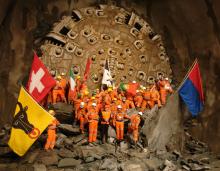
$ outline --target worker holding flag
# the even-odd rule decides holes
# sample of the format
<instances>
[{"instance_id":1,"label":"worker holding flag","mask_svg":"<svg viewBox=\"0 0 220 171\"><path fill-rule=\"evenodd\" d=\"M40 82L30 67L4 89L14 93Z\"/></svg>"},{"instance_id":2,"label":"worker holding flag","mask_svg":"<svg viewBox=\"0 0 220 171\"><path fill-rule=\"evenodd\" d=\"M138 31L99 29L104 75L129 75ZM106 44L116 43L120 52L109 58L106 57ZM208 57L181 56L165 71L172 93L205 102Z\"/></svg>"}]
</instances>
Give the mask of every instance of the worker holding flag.
<instances>
[{"instance_id":1,"label":"worker holding flag","mask_svg":"<svg viewBox=\"0 0 220 171\"><path fill-rule=\"evenodd\" d=\"M23 156L31 146L37 139L46 128L54 119L55 118L51 115L38 104L28 93L23 87L21 87L16 108L12 125L11 133L10 138L8 144L13 151L20 156Z\"/></svg>"}]
</instances>

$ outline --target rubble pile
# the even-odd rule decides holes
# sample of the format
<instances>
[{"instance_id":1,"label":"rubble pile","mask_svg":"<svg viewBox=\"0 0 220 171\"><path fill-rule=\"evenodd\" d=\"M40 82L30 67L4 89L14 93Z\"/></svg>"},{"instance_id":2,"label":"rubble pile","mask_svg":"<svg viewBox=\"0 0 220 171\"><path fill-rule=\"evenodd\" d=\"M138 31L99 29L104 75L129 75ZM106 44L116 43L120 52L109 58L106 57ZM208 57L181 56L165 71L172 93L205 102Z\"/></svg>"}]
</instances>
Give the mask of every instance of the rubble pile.
<instances>
[{"instance_id":1,"label":"rubble pile","mask_svg":"<svg viewBox=\"0 0 220 171\"><path fill-rule=\"evenodd\" d=\"M0 170L3 171L17 170L50 171L95 171L99 170L114 171L155 171L159 170L164 171L173 171L178 170L195 171L212 170L216 171L220 170L220 156L214 156L209 150L206 144L195 139L185 130L185 149L181 152L175 149L157 150L153 150L141 141L137 146L134 146L127 141L124 141L117 145L112 136L109 140L109 143L103 144L101 142L94 143L92 147L88 145L87 139L88 135L79 133L79 129L76 125L75 127L69 124L61 124L59 127L57 140L55 148L53 151L46 151L42 149L46 140L46 134L43 134L24 157L20 158L13 153L7 145L10 132L10 126L6 124L0 133ZM100 135L98 135L98 139L100 139Z\"/></svg>"}]
</instances>

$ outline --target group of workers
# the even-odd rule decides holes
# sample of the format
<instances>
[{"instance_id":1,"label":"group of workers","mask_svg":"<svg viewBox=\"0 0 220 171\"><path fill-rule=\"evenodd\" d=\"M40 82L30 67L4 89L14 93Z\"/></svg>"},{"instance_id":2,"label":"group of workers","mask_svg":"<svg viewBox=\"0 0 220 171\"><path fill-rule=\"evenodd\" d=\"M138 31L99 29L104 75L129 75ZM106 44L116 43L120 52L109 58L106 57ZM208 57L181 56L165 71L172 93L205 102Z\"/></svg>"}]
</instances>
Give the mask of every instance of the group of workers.
<instances>
[{"instance_id":1,"label":"group of workers","mask_svg":"<svg viewBox=\"0 0 220 171\"><path fill-rule=\"evenodd\" d=\"M119 143L124 139L124 123L126 120L129 121L128 128L128 133L132 135L133 142L137 143L139 136L139 125L141 121L141 117L146 109L152 109L156 104L161 108L166 102L166 98L168 93L172 93L173 91L168 78L165 78L162 76L159 77L158 81L153 82L146 87L139 85L134 94L124 91L119 87L118 88L110 86L103 90L95 89L90 96L90 94L86 85L81 81L80 76L77 76L75 80L76 85L74 91L70 91L70 87L68 90L68 81L64 78L65 74L61 74L61 76L57 76L57 84L48 96L46 100L46 104L54 104L60 101L67 103L73 104L73 111L74 125L79 124L80 131L83 135L85 132L85 125L88 125L88 141L90 146L94 145L97 139L98 126L100 126L101 139L103 143L108 142L108 130L109 126L115 128L116 132L116 137ZM44 149L53 148L55 141L54 136L55 132L50 130L55 130L58 123L57 120L48 127L48 139ZM135 112L129 116L127 113L128 109L136 108ZM131 84L137 84L135 80ZM54 111L48 111L54 115ZM54 134L50 136L49 134Z\"/></svg>"}]
</instances>

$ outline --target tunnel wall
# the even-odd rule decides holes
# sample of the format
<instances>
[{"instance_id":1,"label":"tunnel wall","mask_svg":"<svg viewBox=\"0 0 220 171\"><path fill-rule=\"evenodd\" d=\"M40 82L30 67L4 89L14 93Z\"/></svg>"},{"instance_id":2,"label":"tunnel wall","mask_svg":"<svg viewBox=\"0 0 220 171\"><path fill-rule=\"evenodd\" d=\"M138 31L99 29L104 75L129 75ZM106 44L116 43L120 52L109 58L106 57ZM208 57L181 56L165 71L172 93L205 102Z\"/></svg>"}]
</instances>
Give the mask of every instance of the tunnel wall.
<instances>
[{"instance_id":1,"label":"tunnel wall","mask_svg":"<svg viewBox=\"0 0 220 171\"><path fill-rule=\"evenodd\" d=\"M220 1L216 0L184 0L186 1L178 0L120 0L116 1L98 0L86 0L82 1L76 0L28 0L30 1L19 0L15 1L11 0L6 1L0 0L0 59L0 120L1 126L5 123L11 122L15 107L16 100L19 92L20 83L28 74L32 60L33 53L32 49L38 49L41 43L42 38L48 33L51 28L53 23L59 20L64 15L70 14L73 8L79 8L102 3L113 3L114 5L121 6L130 11L134 11L149 22L156 32L162 35L170 61L174 76L173 82L178 86L196 56L198 58L201 69L205 93L206 103L205 108L201 115L201 122L196 126L191 129L192 133L198 138L207 142L214 151L220 151L220 121L219 108L220 96L218 92L220 88L219 78L220 62L219 63L220 55L220 9Z\"/></svg>"}]
</instances>

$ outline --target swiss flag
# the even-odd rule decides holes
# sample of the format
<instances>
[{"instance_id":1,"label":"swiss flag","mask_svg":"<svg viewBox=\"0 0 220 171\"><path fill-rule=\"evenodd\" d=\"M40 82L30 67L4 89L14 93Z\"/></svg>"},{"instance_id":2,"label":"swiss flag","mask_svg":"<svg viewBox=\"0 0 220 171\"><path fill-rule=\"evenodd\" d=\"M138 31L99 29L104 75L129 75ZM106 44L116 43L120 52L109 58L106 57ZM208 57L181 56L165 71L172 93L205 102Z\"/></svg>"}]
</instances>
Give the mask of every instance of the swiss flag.
<instances>
[{"instance_id":1,"label":"swiss flag","mask_svg":"<svg viewBox=\"0 0 220 171\"><path fill-rule=\"evenodd\" d=\"M28 91L33 97L37 102L39 102L47 95L51 88L55 86L56 85L56 81L54 79L50 74L47 69L44 65L40 60L36 54L35 52L34 54L34 59L32 65L31 71L29 77L28 83L26 88L27 88Z\"/></svg>"}]
</instances>

